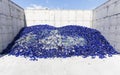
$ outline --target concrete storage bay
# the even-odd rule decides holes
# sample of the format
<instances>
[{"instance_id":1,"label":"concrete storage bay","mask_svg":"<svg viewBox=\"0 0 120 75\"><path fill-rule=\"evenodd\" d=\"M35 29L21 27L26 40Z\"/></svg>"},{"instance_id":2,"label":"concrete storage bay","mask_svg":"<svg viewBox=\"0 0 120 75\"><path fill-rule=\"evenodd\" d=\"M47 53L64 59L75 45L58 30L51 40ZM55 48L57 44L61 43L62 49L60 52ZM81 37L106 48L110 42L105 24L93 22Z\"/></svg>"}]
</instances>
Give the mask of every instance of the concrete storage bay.
<instances>
[{"instance_id":1,"label":"concrete storage bay","mask_svg":"<svg viewBox=\"0 0 120 75\"><path fill-rule=\"evenodd\" d=\"M120 0L110 0L93 10L37 10L25 10L25 12L24 13L24 9L20 7L16 4L9 0L0 0L0 51L1 51L6 48L7 45L11 42L22 27L26 26L25 22L26 24L27 22L27 26L30 26L38 24L46 24L53 25L58 27L63 26L69 24L75 24L83 25L89 27L94 28L100 31L106 38L116 49L116 50L120 52L120 24L119 19L120 21L120 14L119 16L120 10ZM104 59L94 58L96 59L91 59L91 57L86 58L78 57L72 57L64 59L63 58L45 59L39 59L38 61L34 61L34 62L24 58L25 57L16 57L12 55L10 56L6 55L0 58L0 75L120 75L120 57L119 55L115 55L112 57L108 57ZM26 16L26 22L25 19L25 14ZM99 44L98 47L100 47Z\"/></svg>"},{"instance_id":2,"label":"concrete storage bay","mask_svg":"<svg viewBox=\"0 0 120 75\"><path fill-rule=\"evenodd\" d=\"M115 47L117 51L120 51L120 27L119 23L120 25L119 19L120 21L120 8L119 10L120 4L120 0L109 0L105 3L93 10L57 10L43 9L45 10L37 9L26 9L24 13L24 9L19 6L11 1L12 0L0 0L0 51L1 51L7 47L7 46L13 39L19 31L20 29L26 25L25 23L27 23L27 26L30 26L40 24L46 24L53 25L57 27L63 26L66 25L81 25L97 29L101 32L112 45L113 46ZM26 22L25 20L25 14L26 16Z\"/></svg>"}]
</instances>

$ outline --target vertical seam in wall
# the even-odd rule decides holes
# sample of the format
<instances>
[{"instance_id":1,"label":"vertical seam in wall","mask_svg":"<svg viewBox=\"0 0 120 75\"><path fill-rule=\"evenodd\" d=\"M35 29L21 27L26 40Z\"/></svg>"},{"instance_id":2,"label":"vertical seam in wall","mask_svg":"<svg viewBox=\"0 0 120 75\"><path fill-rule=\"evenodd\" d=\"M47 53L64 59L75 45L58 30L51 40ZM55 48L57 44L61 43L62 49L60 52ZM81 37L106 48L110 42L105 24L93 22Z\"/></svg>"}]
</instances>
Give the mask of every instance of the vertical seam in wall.
<instances>
[{"instance_id":1,"label":"vertical seam in wall","mask_svg":"<svg viewBox=\"0 0 120 75\"><path fill-rule=\"evenodd\" d=\"M91 24L91 28L93 28L93 24L94 18L93 20L94 16L94 10L92 10L92 14L91 18L92 20Z\"/></svg>"}]
</instances>

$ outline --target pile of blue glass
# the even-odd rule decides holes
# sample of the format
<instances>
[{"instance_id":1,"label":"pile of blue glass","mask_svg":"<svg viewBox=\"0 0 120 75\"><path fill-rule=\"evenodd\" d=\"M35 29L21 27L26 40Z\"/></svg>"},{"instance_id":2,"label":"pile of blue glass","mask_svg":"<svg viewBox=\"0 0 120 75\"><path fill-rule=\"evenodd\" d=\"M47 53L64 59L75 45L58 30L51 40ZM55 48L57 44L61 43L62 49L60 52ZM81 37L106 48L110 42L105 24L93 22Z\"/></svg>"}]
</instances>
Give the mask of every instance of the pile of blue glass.
<instances>
[{"instance_id":1,"label":"pile of blue glass","mask_svg":"<svg viewBox=\"0 0 120 75\"><path fill-rule=\"evenodd\" d=\"M74 56L81 56L85 58L90 56L93 58L95 58L97 56L100 58L104 58L107 56L111 56L118 53L101 34L100 32L94 29L89 28L80 26L75 26L71 25L62 27L55 27L47 25L38 25L36 26L26 27L22 29L22 30L13 42L13 43L9 45L12 46L10 50L9 48L9 55L22 56L26 57L30 57L30 59L35 60L39 58L61 58L59 57L64 58Z\"/></svg>"}]
</instances>

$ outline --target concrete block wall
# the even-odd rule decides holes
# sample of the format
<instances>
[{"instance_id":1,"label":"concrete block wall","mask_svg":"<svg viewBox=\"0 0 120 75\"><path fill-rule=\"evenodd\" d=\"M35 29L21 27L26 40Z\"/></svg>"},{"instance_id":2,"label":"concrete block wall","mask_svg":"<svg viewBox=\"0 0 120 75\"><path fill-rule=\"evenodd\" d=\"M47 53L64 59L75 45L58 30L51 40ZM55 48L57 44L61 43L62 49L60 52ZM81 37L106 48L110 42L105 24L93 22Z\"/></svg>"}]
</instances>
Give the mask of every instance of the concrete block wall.
<instances>
[{"instance_id":1,"label":"concrete block wall","mask_svg":"<svg viewBox=\"0 0 120 75\"><path fill-rule=\"evenodd\" d=\"M25 18L24 9L19 6L11 1L12 0L0 0L0 52L7 47L7 46L13 39L19 31L21 28L25 26Z\"/></svg>"},{"instance_id":2,"label":"concrete block wall","mask_svg":"<svg viewBox=\"0 0 120 75\"><path fill-rule=\"evenodd\" d=\"M101 32L112 45L113 46L117 49L116 50L120 51L120 0L108 0L108 1L100 6L93 10L93 26L91 27L98 29L100 32L101 30Z\"/></svg>"},{"instance_id":3,"label":"concrete block wall","mask_svg":"<svg viewBox=\"0 0 120 75\"><path fill-rule=\"evenodd\" d=\"M53 10L47 9L49 10L43 9L27 9L26 11L25 9L26 18L27 26L29 26L41 24L46 24L53 25L57 27L63 26L66 25L80 25L84 26L91 27L92 23L92 10Z\"/></svg>"}]
</instances>

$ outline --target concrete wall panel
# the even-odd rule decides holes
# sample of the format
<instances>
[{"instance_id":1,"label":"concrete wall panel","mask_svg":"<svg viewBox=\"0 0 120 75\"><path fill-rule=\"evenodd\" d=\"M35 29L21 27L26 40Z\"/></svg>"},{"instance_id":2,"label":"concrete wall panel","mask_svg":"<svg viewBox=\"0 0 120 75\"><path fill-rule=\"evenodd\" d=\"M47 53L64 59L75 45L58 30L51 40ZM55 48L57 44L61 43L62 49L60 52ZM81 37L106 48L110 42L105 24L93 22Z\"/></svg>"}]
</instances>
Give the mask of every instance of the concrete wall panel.
<instances>
[{"instance_id":1,"label":"concrete wall panel","mask_svg":"<svg viewBox=\"0 0 120 75\"><path fill-rule=\"evenodd\" d=\"M68 25L74 25L78 24L76 25L81 25L89 27L91 27L92 23L92 11L86 10L47 10L37 9L39 10L33 9L27 9L26 11L25 9L26 17L26 21L28 26L30 26L38 24L48 24L53 25L57 27ZM36 15L32 15L34 14L35 11L36 13Z\"/></svg>"}]
</instances>

